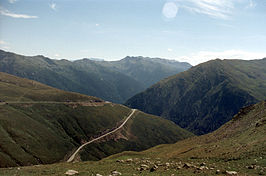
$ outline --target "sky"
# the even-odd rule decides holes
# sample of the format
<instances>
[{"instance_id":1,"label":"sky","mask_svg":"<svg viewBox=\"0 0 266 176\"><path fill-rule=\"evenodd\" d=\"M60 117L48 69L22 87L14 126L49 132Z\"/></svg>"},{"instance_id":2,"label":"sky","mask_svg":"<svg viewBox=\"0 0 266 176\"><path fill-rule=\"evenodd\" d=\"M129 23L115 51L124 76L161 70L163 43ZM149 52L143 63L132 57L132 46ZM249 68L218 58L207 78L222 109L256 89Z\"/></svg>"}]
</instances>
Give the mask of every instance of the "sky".
<instances>
[{"instance_id":1,"label":"sky","mask_svg":"<svg viewBox=\"0 0 266 176\"><path fill-rule=\"evenodd\" d=\"M128 56L158 57L186 62L195 65L211 59L257 59L266 57L266 0L0 0L0 49L24 55L43 55L55 59L64 59L73 60L85 58L99 58L107 60L118 60Z\"/></svg>"}]
</instances>

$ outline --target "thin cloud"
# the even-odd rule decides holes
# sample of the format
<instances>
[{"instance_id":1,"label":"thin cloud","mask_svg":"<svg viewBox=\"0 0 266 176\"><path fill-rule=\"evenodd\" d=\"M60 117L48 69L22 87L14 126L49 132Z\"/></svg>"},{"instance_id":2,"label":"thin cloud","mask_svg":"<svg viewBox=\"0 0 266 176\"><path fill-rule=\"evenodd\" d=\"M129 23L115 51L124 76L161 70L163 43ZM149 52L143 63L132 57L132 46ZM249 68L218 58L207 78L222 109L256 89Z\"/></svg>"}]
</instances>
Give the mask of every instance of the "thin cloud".
<instances>
[{"instance_id":1,"label":"thin cloud","mask_svg":"<svg viewBox=\"0 0 266 176\"><path fill-rule=\"evenodd\" d=\"M233 25L224 23L219 23L216 25L223 27L232 29L236 29L237 28Z\"/></svg>"},{"instance_id":2,"label":"thin cloud","mask_svg":"<svg viewBox=\"0 0 266 176\"><path fill-rule=\"evenodd\" d=\"M4 45L7 44L5 41L1 40L0 41L0 45Z\"/></svg>"},{"instance_id":3,"label":"thin cloud","mask_svg":"<svg viewBox=\"0 0 266 176\"><path fill-rule=\"evenodd\" d=\"M87 49L83 49L79 51L82 53L89 53L89 50Z\"/></svg>"},{"instance_id":4,"label":"thin cloud","mask_svg":"<svg viewBox=\"0 0 266 176\"><path fill-rule=\"evenodd\" d=\"M224 51L217 52L207 51L201 51L187 56L183 56L178 59L179 60L187 61L188 62L193 65L197 65L197 64L205 62L209 60L218 58L223 59L240 59L247 60L256 59L260 59L266 57L266 52L262 53L263 52L251 52L240 50L226 50Z\"/></svg>"},{"instance_id":5,"label":"thin cloud","mask_svg":"<svg viewBox=\"0 0 266 176\"><path fill-rule=\"evenodd\" d=\"M204 14L214 18L227 19L228 19L230 15L231 15L234 8L234 5L232 0L186 0L186 2L183 0L177 1L183 3L182 7L190 11L195 13Z\"/></svg>"},{"instance_id":6,"label":"thin cloud","mask_svg":"<svg viewBox=\"0 0 266 176\"><path fill-rule=\"evenodd\" d=\"M252 0L249 0L249 4L245 7L248 9L250 8L254 8L258 5Z\"/></svg>"},{"instance_id":7,"label":"thin cloud","mask_svg":"<svg viewBox=\"0 0 266 176\"><path fill-rule=\"evenodd\" d=\"M8 0L9 3L14 3L18 0Z\"/></svg>"},{"instance_id":8,"label":"thin cloud","mask_svg":"<svg viewBox=\"0 0 266 176\"><path fill-rule=\"evenodd\" d=\"M19 18L30 19L34 19L39 17L37 16L33 16L24 14L20 14L14 13L2 8L0 8L0 14L6 16L8 16L14 18Z\"/></svg>"},{"instance_id":9,"label":"thin cloud","mask_svg":"<svg viewBox=\"0 0 266 176\"><path fill-rule=\"evenodd\" d=\"M7 50L11 48L10 47L8 43L2 40L0 40L0 48L3 49Z\"/></svg>"},{"instance_id":10,"label":"thin cloud","mask_svg":"<svg viewBox=\"0 0 266 176\"><path fill-rule=\"evenodd\" d=\"M56 7L56 3L53 3L49 4L49 6L52 10L56 10L57 8Z\"/></svg>"},{"instance_id":11,"label":"thin cloud","mask_svg":"<svg viewBox=\"0 0 266 176\"><path fill-rule=\"evenodd\" d=\"M0 46L1 49L5 50L9 50L11 48L8 46Z\"/></svg>"},{"instance_id":12,"label":"thin cloud","mask_svg":"<svg viewBox=\"0 0 266 176\"><path fill-rule=\"evenodd\" d=\"M228 20L233 14L236 6L240 4L246 4L246 8L252 8L256 7L256 2L255 4L253 0L176 0L176 2L180 8L186 9L187 10L193 13L203 14L213 18Z\"/></svg>"}]
</instances>

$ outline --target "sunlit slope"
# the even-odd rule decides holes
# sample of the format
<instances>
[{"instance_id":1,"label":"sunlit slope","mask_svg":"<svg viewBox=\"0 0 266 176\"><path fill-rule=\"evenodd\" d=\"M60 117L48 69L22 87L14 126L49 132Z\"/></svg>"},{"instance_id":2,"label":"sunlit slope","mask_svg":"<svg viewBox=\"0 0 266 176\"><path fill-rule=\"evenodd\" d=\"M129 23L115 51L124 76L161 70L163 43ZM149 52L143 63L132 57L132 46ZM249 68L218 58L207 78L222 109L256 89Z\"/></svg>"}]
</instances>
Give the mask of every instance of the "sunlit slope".
<instances>
[{"instance_id":1,"label":"sunlit slope","mask_svg":"<svg viewBox=\"0 0 266 176\"><path fill-rule=\"evenodd\" d=\"M6 73L0 72L0 100L5 101L13 101L17 102L24 101L22 102L41 101L53 101L62 102L71 100L72 101L81 101L90 102L88 101L94 102L96 101L101 102L102 100L98 98L90 96L88 96L76 93L68 92L57 89L40 83L35 81L18 77L11 75Z\"/></svg>"},{"instance_id":2,"label":"sunlit slope","mask_svg":"<svg viewBox=\"0 0 266 176\"><path fill-rule=\"evenodd\" d=\"M183 141L178 142L172 145L159 146L151 149L144 153L148 155L151 153L156 153L156 156L160 157L173 158L177 157L184 158L194 157L195 158L218 158L222 160L233 160L244 159L250 157L261 157L266 155L265 151L266 147L266 105L266 101L253 105L241 109L239 113L234 116L233 119L225 124L217 130L211 133L202 136L196 137L191 138Z\"/></svg>"},{"instance_id":3,"label":"sunlit slope","mask_svg":"<svg viewBox=\"0 0 266 176\"><path fill-rule=\"evenodd\" d=\"M266 152L266 140L265 136L266 132L266 102L264 101L254 105L250 106L243 109L228 122L217 130L211 133L197 137L193 137L173 144L160 145L142 152L123 152L109 157L97 162L60 163L60 164L37 166L21 168L5 169L0 169L0 174L7 175L12 175L16 174L23 175L63 175L70 169L79 172L79 175L89 175L94 174L109 175L115 170L127 176L132 175L150 175L154 176L167 175L198 175L202 176L211 175L230 175L230 173L235 173L238 175L265 175Z\"/></svg>"},{"instance_id":4,"label":"sunlit slope","mask_svg":"<svg viewBox=\"0 0 266 176\"><path fill-rule=\"evenodd\" d=\"M81 160L96 160L110 155L116 153L123 151L138 151L150 148L151 146L155 146L161 144L173 143L173 141L178 141L193 136L193 134L179 127L172 122L156 116L147 114L139 111L137 111L133 118L129 120L123 129L114 135L110 136L108 141L103 140L103 141L92 144L86 147L81 153Z\"/></svg>"},{"instance_id":5,"label":"sunlit slope","mask_svg":"<svg viewBox=\"0 0 266 176\"><path fill-rule=\"evenodd\" d=\"M0 108L0 167L23 165L40 164L59 162L67 159L73 151L83 143L110 130L119 126L131 112L131 109L121 105L105 102L100 99L79 94L59 90L28 79L24 79L3 73L0 73ZM132 134L129 129L125 127L120 132L126 133L124 138L120 139L115 136L111 136L102 141L100 147L105 148L96 153L94 152L81 154L81 159L90 159L97 160L110 155L116 153L126 150L142 150L163 143L172 143L192 135L171 122L161 118L138 112L129 123L142 125L126 125L134 126ZM92 151L99 151L98 145L89 146ZM144 136L141 132L148 132Z\"/></svg>"},{"instance_id":6,"label":"sunlit slope","mask_svg":"<svg viewBox=\"0 0 266 176\"><path fill-rule=\"evenodd\" d=\"M226 175L226 171L236 171L240 175L264 175L265 171L266 157L266 101L261 101L263 102L243 108L232 119L217 130L211 133L197 137L193 137L176 143L174 144L160 145L143 152L126 152L109 157L106 161L111 165L116 165L113 163L117 160L132 158L148 158L151 163L155 163L159 160L162 164L156 172L144 171L139 173L150 175L161 175L175 173L178 175L216 175L218 170L218 175ZM121 172L133 173L137 173L125 165L119 165L115 167L121 167ZM138 162L135 162L135 167L139 167ZM166 166L166 162L170 163L168 168ZM169 168L169 172L164 169ZM154 166L150 163L150 167ZM126 169L131 170L127 172Z\"/></svg>"}]
</instances>

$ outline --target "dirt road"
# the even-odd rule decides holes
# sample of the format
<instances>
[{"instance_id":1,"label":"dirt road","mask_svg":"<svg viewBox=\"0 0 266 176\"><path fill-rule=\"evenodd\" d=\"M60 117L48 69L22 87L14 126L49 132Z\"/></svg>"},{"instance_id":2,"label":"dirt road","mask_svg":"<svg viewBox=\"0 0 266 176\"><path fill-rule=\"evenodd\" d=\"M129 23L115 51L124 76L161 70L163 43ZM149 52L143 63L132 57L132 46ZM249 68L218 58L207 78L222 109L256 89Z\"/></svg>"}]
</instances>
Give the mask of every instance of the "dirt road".
<instances>
[{"instance_id":1,"label":"dirt road","mask_svg":"<svg viewBox=\"0 0 266 176\"><path fill-rule=\"evenodd\" d=\"M91 140L83 144L71 155L67 161L68 162L72 162L74 159L77 153L85 146L96 141L109 135L116 132L117 131L123 127L132 116L135 113L136 109L132 109L132 112L131 113L119 127L105 134L104 134L101 136Z\"/></svg>"}]
</instances>

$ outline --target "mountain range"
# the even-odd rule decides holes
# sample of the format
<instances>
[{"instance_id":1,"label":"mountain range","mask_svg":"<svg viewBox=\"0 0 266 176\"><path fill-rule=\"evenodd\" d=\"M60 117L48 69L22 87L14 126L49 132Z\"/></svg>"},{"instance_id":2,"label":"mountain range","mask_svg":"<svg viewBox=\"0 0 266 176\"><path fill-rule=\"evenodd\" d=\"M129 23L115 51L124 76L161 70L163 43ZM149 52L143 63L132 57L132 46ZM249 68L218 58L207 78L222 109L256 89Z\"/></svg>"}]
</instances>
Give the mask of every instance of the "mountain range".
<instances>
[{"instance_id":1,"label":"mountain range","mask_svg":"<svg viewBox=\"0 0 266 176\"><path fill-rule=\"evenodd\" d=\"M0 167L21 166L25 165L54 163L55 162L64 161L82 144L119 126L132 111L125 106L104 101L101 99L76 93L64 91L42 84L38 82L0 72ZM137 151L147 149L153 146L164 143L173 143L179 140L192 136L193 134L179 127L172 122L155 116L136 111L133 115L123 127L115 133L97 142L86 147L78 154L77 159L84 160L98 160L104 157L127 150L133 150Z\"/></svg>"},{"instance_id":2,"label":"mountain range","mask_svg":"<svg viewBox=\"0 0 266 176\"><path fill-rule=\"evenodd\" d=\"M241 107L255 103L266 99L266 57L265 59L248 61L240 60L222 60L218 59L206 62L193 67L188 70L183 72L162 80L144 91L134 96L127 101L126 105L132 108L136 108L145 112L163 117L167 119L171 120L183 128L187 129L192 132L199 135L208 133L218 128L232 118L234 114L238 112Z\"/></svg>"},{"instance_id":3,"label":"mountain range","mask_svg":"<svg viewBox=\"0 0 266 176\"><path fill-rule=\"evenodd\" d=\"M0 167L35 165L35 166L0 169L0 175L64 175L72 171L81 175L157 175L171 175L176 173L180 175L225 175L240 174L256 175L265 173L265 140L266 58L258 60L213 60L192 67L188 64L159 58L135 57L127 57L119 61L107 61L84 59L75 61L59 60L54 60L41 56L22 56L0 50L0 76ZM62 161L67 161L79 147L84 147L74 156L74 163L56 163ZM126 106L110 102L126 102ZM51 165L37 165L55 163ZM95 141L86 145L89 141ZM77 162L89 160L89 162Z\"/></svg>"},{"instance_id":4,"label":"mountain range","mask_svg":"<svg viewBox=\"0 0 266 176\"><path fill-rule=\"evenodd\" d=\"M64 90L80 93L101 98L105 100L117 103L123 103L135 94L144 90L148 87L164 78L186 70L191 67L191 64L155 58L133 57L127 57L119 61L114 61L110 62L104 61L96 61L88 59L83 59L74 61L62 60L55 60L42 56L24 56L0 50L0 71L37 81L50 86Z\"/></svg>"}]
</instances>

